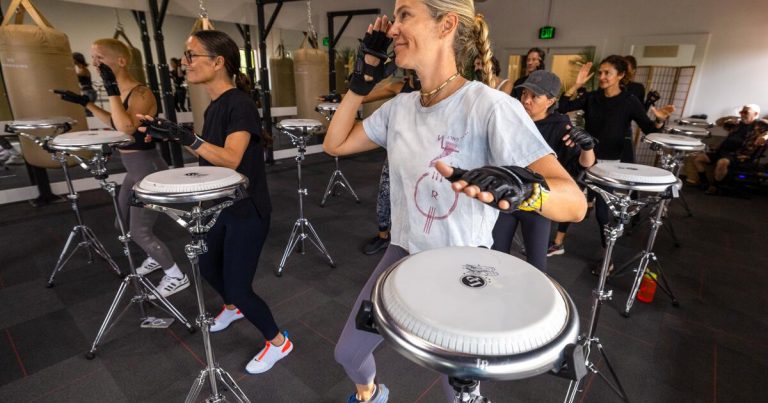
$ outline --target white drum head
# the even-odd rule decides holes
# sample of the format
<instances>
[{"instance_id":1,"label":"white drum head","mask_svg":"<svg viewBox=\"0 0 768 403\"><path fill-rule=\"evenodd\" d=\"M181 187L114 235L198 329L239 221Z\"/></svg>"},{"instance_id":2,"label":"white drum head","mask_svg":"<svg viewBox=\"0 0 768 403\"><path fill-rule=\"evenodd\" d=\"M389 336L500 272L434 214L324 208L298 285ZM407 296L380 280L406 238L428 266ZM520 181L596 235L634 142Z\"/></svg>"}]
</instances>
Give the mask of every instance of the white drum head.
<instances>
[{"instance_id":1,"label":"white drum head","mask_svg":"<svg viewBox=\"0 0 768 403\"><path fill-rule=\"evenodd\" d=\"M47 127L51 126L69 124L73 124L77 122L77 121L69 117L61 116L53 116L55 117L41 118L37 118L21 119L12 121L8 126L26 126L31 127L38 126Z\"/></svg>"},{"instance_id":2,"label":"white drum head","mask_svg":"<svg viewBox=\"0 0 768 403\"><path fill-rule=\"evenodd\" d=\"M682 125L694 126L703 127L710 127L714 126L714 124L704 119L688 117L689 118L678 119L680 120L676 121Z\"/></svg>"},{"instance_id":3,"label":"white drum head","mask_svg":"<svg viewBox=\"0 0 768 403\"><path fill-rule=\"evenodd\" d=\"M599 163L587 169L587 178L602 185L613 188L634 190L652 192L663 192L673 185L677 185L678 181L674 174L664 169L639 164L621 163L611 163L609 164Z\"/></svg>"},{"instance_id":4,"label":"white drum head","mask_svg":"<svg viewBox=\"0 0 768 403\"><path fill-rule=\"evenodd\" d=\"M282 128L290 130L302 129L306 129L310 131L324 127L320 121L313 119L286 119L281 121L277 124L278 128Z\"/></svg>"},{"instance_id":5,"label":"white drum head","mask_svg":"<svg viewBox=\"0 0 768 403\"><path fill-rule=\"evenodd\" d=\"M88 146L129 142L133 141L132 137L118 131L79 131L62 134L53 138L50 143L55 146Z\"/></svg>"},{"instance_id":6,"label":"white drum head","mask_svg":"<svg viewBox=\"0 0 768 403\"><path fill-rule=\"evenodd\" d=\"M652 133L646 136L646 138L649 141L657 143L664 145L673 146L696 147L705 147L701 140L687 136L678 134L662 133Z\"/></svg>"},{"instance_id":7,"label":"white drum head","mask_svg":"<svg viewBox=\"0 0 768 403\"><path fill-rule=\"evenodd\" d=\"M568 319L568 309L566 303L549 278L531 265L507 254L473 247L449 247L421 252L405 259L390 273L382 287L381 300L386 311L396 325L407 332L447 351L466 354L492 356L508 356L528 352L546 345L561 334Z\"/></svg>"},{"instance_id":8,"label":"white drum head","mask_svg":"<svg viewBox=\"0 0 768 403\"><path fill-rule=\"evenodd\" d=\"M327 111L334 112L338 109L339 103L320 103L316 107L318 111Z\"/></svg>"},{"instance_id":9,"label":"white drum head","mask_svg":"<svg viewBox=\"0 0 768 403\"><path fill-rule=\"evenodd\" d=\"M229 168L209 166L200 166L198 167L188 167L159 171L146 176L137 184L135 188L137 192L152 194L166 194L189 193L208 191L222 189L243 183L245 179L241 174Z\"/></svg>"}]
</instances>

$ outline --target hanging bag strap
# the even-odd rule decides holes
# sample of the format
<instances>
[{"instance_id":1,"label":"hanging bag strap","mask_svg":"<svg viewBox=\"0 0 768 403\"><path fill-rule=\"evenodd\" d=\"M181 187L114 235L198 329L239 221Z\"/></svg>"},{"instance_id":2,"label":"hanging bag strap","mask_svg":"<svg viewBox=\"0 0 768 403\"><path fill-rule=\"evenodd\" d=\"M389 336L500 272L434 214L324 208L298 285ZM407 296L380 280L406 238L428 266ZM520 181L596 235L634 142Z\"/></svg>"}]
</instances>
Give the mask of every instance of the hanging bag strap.
<instances>
[{"instance_id":1,"label":"hanging bag strap","mask_svg":"<svg viewBox=\"0 0 768 403\"><path fill-rule=\"evenodd\" d=\"M25 12L28 13L37 26L41 28L54 28L50 23L29 0L12 0L8 8L8 10L2 22L2 26L11 25L11 19L15 17L14 24L21 25L23 22Z\"/></svg>"}]
</instances>

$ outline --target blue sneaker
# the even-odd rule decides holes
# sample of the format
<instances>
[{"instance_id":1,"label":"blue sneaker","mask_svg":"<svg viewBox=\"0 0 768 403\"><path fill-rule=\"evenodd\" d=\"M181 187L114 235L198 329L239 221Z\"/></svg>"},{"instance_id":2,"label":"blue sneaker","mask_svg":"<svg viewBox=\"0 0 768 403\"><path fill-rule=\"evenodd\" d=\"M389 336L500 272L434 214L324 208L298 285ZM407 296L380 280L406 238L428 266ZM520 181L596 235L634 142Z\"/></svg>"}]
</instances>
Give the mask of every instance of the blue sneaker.
<instances>
[{"instance_id":1,"label":"blue sneaker","mask_svg":"<svg viewBox=\"0 0 768 403\"><path fill-rule=\"evenodd\" d=\"M374 393L372 397L368 400L362 401L357 399L356 393L354 393L348 398L348 403L386 403L388 400L389 392L387 387L383 384L376 384L376 388Z\"/></svg>"}]
</instances>

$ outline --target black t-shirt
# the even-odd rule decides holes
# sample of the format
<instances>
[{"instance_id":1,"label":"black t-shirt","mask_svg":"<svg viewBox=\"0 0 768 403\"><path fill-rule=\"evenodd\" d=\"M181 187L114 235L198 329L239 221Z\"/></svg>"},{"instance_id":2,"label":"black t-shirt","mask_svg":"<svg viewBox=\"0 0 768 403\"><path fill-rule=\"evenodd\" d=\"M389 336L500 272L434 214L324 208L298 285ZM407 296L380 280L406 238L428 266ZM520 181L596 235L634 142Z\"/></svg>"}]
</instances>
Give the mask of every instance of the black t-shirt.
<instances>
[{"instance_id":1,"label":"black t-shirt","mask_svg":"<svg viewBox=\"0 0 768 403\"><path fill-rule=\"evenodd\" d=\"M271 204L266 179L262 133L258 108L249 95L239 89L233 88L222 94L209 105L206 110L202 138L207 142L220 147L224 147L227 136L232 133L245 130L251 134L248 146L236 171L246 176L250 182L247 189L249 197L257 209L260 216L265 217L271 213ZM201 166L209 166L213 165L202 157L198 159Z\"/></svg>"},{"instance_id":2,"label":"black t-shirt","mask_svg":"<svg viewBox=\"0 0 768 403\"><path fill-rule=\"evenodd\" d=\"M513 86L512 91L510 95L515 98L519 100L521 100L523 89L524 88L518 88L518 86L524 83L528 77L528 75L527 75L517 79L513 84Z\"/></svg>"},{"instance_id":3,"label":"black t-shirt","mask_svg":"<svg viewBox=\"0 0 768 403\"><path fill-rule=\"evenodd\" d=\"M625 86L624 86L622 90L634 96L639 100L642 105L645 101L645 96L646 90L643 84L636 82L630 82Z\"/></svg>"},{"instance_id":4,"label":"black t-shirt","mask_svg":"<svg viewBox=\"0 0 768 403\"><path fill-rule=\"evenodd\" d=\"M564 113L576 110L584 110L585 129L600 142L595 147L596 159L618 160L623 156L624 147L630 145L625 139L631 139L631 122L635 121L642 131L647 134L658 131L653 121L647 116L643 106L637 98L624 91L613 97L607 98L601 89L583 94L584 95L572 100L562 96L559 102L559 112Z\"/></svg>"},{"instance_id":5,"label":"black t-shirt","mask_svg":"<svg viewBox=\"0 0 768 403\"><path fill-rule=\"evenodd\" d=\"M578 176L583 169L579 163L580 149L577 147L568 147L562 139L572 126L570 120L567 116L557 112L553 112L543 119L534 122L543 138L554 151L558 160L569 173L573 177Z\"/></svg>"}]
</instances>

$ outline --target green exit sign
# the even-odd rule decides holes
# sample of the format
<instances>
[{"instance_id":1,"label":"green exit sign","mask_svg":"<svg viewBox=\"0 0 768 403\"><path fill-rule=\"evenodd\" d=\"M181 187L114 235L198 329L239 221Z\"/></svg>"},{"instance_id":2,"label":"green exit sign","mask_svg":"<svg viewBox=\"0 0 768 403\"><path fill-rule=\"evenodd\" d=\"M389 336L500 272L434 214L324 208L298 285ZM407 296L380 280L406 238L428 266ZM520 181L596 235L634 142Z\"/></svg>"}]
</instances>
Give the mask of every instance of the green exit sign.
<instances>
[{"instance_id":1,"label":"green exit sign","mask_svg":"<svg viewBox=\"0 0 768 403\"><path fill-rule=\"evenodd\" d=\"M549 26L545 26L540 28L539 33L539 39L553 39L555 35L555 27Z\"/></svg>"},{"instance_id":2,"label":"green exit sign","mask_svg":"<svg viewBox=\"0 0 768 403\"><path fill-rule=\"evenodd\" d=\"M328 38L327 36L322 38L322 45L328 47L329 45L329 36Z\"/></svg>"}]
</instances>

